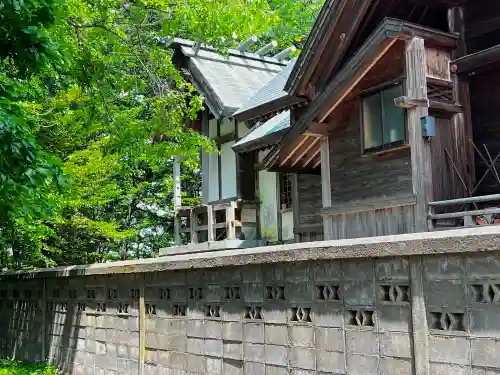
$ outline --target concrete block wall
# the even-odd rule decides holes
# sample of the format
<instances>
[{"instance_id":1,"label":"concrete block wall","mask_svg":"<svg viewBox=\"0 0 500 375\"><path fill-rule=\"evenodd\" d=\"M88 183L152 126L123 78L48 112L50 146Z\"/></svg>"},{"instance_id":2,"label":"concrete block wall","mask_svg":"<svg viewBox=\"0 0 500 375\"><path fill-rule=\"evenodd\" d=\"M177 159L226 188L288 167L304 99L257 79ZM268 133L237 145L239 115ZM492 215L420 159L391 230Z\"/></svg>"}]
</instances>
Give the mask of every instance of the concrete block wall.
<instances>
[{"instance_id":1,"label":"concrete block wall","mask_svg":"<svg viewBox=\"0 0 500 375\"><path fill-rule=\"evenodd\" d=\"M1 281L0 292L2 298L0 334L1 354L31 361L46 359L68 374L103 375L133 374L148 375L333 375L414 374L423 367L430 375L488 375L500 373L500 252L462 255L438 255L311 261L127 274L118 274ZM416 285L411 265L415 258L419 260L424 302L420 314L411 308L417 306L412 288ZM426 333L424 341L414 341L416 331Z\"/></svg>"}]
</instances>

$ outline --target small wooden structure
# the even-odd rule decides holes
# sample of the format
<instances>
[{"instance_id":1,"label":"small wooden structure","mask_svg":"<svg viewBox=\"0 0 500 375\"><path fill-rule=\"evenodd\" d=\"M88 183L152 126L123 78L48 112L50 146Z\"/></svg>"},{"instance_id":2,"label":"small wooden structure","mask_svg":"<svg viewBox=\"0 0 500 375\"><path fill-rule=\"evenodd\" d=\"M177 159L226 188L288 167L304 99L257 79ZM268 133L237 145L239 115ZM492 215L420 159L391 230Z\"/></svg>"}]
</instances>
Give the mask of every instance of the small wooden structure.
<instances>
[{"instance_id":1,"label":"small wooden structure","mask_svg":"<svg viewBox=\"0 0 500 375\"><path fill-rule=\"evenodd\" d=\"M256 202L233 201L211 205L203 205L195 207L182 207L177 211L176 220L179 228L176 241L177 245L182 245L185 241L194 244L225 240L245 240L245 228L257 228L257 211L258 205ZM182 237L184 233L187 237L184 241Z\"/></svg>"}]
</instances>

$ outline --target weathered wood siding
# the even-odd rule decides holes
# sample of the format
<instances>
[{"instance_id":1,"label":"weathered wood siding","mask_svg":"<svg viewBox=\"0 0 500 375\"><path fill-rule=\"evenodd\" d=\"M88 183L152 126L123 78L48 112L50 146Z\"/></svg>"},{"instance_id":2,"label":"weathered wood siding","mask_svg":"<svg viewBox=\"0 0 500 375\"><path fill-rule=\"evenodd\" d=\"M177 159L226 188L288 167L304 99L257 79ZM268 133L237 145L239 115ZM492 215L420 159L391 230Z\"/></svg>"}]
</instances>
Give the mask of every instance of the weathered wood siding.
<instances>
[{"instance_id":1,"label":"weathered wood siding","mask_svg":"<svg viewBox=\"0 0 500 375\"><path fill-rule=\"evenodd\" d=\"M413 232L414 218L412 206L396 207L390 204L390 199L411 196L413 191L412 185L410 149L402 149L384 154L364 155L362 151L361 102L361 93L402 77L404 73L404 43L398 43L377 63L339 107L337 107L328 120L332 127L329 137L330 155L330 169L332 200L332 210L341 205L341 210L334 213L325 215L332 223L333 232L330 238L335 239L355 238L379 235L386 235ZM388 201L388 206L356 211L356 207L368 206L379 200Z\"/></svg>"},{"instance_id":2,"label":"weathered wood siding","mask_svg":"<svg viewBox=\"0 0 500 375\"><path fill-rule=\"evenodd\" d=\"M434 113L430 114L436 116L436 136L430 140L433 190L433 200L436 201L453 199L467 196L467 192L462 181L466 182L468 172L466 162L466 153L464 152L467 140L465 134L465 129L461 127L449 117L444 117Z\"/></svg>"},{"instance_id":3,"label":"weathered wood siding","mask_svg":"<svg viewBox=\"0 0 500 375\"><path fill-rule=\"evenodd\" d=\"M356 99L346 104L347 121L345 126L337 128L329 137L330 151L330 166L332 194L332 207L339 205L345 206L351 203L353 207L378 198L383 199L394 197L410 196L412 192L410 153L409 148L382 155L362 155L360 112L360 100ZM329 217L333 222L333 239L355 238L360 237L406 233L411 232L414 220L412 206L391 208L384 210L369 210L364 212L341 214Z\"/></svg>"},{"instance_id":4,"label":"weathered wood siding","mask_svg":"<svg viewBox=\"0 0 500 375\"><path fill-rule=\"evenodd\" d=\"M332 239L345 239L378 236L402 234L415 232L414 225L414 205L405 206L351 213L329 216L328 220L332 220L333 227Z\"/></svg>"},{"instance_id":5,"label":"weathered wood siding","mask_svg":"<svg viewBox=\"0 0 500 375\"><path fill-rule=\"evenodd\" d=\"M298 206L298 223L294 223L295 228L293 232L301 234L301 242L312 240L321 240L323 231L322 226L322 219L321 215L322 203L321 176L317 175L301 174L297 174ZM314 235L311 233L317 233Z\"/></svg>"},{"instance_id":6,"label":"weathered wood siding","mask_svg":"<svg viewBox=\"0 0 500 375\"><path fill-rule=\"evenodd\" d=\"M360 100L356 100L351 103L348 120L345 127L338 128L334 133L329 136L332 197L333 207L337 203L345 204L350 201L356 201L376 197L386 197L411 194L412 190L410 158L409 149L392 152L385 155L362 155L360 120Z\"/></svg>"}]
</instances>

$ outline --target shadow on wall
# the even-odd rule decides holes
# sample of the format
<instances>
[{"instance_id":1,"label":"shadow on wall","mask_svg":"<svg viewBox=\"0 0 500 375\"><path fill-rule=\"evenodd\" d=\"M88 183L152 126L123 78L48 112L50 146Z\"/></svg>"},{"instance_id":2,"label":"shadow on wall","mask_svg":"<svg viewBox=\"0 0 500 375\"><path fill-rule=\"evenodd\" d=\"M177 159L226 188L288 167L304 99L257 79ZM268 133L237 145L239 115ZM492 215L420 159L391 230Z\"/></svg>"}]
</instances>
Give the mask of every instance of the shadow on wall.
<instances>
[{"instance_id":1,"label":"shadow on wall","mask_svg":"<svg viewBox=\"0 0 500 375\"><path fill-rule=\"evenodd\" d=\"M51 294L44 295L44 280L2 280L0 288L1 304L0 314L1 320L0 329L1 357L15 359L27 362L37 362L46 361L56 366L63 372L72 373L77 347L77 338L85 328L80 326L81 314L78 313L76 304L71 304L68 288L64 288L64 283L61 279L61 288L51 290Z\"/></svg>"},{"instance_id":2,"label":"shadow on wall","mask_svg":"<svg viewBox=\"0 0 500 375\"><path fill-rule=\"evenodd\" d=\"M121 369L123 374L137 373L138 366L139 326L139 289L130 287L128 281L136 279L134 275L123 275L119 279L106 276L39 279L35 280L3 280L0 287L1 303L0 315L1 319L0 331L1 357L31 362L46 361L64 373L73 375L96 374L96 369Z\"/></svg>"}]
</instances>

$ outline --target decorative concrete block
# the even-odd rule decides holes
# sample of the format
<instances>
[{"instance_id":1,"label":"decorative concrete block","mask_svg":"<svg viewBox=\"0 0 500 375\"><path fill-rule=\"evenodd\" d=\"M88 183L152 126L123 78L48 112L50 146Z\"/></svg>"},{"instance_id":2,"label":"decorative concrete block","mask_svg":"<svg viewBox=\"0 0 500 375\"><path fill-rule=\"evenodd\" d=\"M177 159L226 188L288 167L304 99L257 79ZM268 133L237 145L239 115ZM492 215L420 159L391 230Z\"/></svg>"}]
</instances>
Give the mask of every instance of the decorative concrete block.
<instances>
[{"instance_id":1,"label":"decorative concrete block","mask_svg":"<svg viewBox=\"0 0 500 375\"><path fill-rule=\"evenodd\" d=\"M265 329L265 325L262 323L256 323L245 322L243 325L243 341L250 343L265 343L265 335L264 333Z\"/></svg>"},{"instance_id":2,"label":"decorative concrete block","mask_svg":"<svg viewBox=\"0 0 500 375\"><path fill-rule=\"evenodd\" d=\"M357 281L346 281L344 285L344 289L343 296L345 304L353 306L359 305L362 306L373 306L375 303L375 298L374 283L371 281Z\"/></svg>"},{"instance_id":3,"label":"decorative concrete block","mask_svg":"<svg viewBox=\"0 0 500 375\"><path fill-rule=\"evenodd\" d=\"M292 347L290 350L290 365L295 368L314 370L316 369L316 353L314 349L310 348Z\"/></svg>"},{"instance_id":4,"label":"decorative concrete block","mask_svg":"<svg viewBox=\"0 0 500 375\"><path fill-rule=\"evenodd\" d=\"M377 355L379 352L378 334L372 331L364 331L345 330L346 344L346 351L349 353L367 355Z\"/></svg>"},{"instance_id":5,"label":"decorative concrete block","mask_svg":"<svg viewBox=\"0 0 500 375\"><path fill-rule=\"evenodd\" d=\"M315 346L317 349L331 351L337 351L341 352L344 351L344 334L342 329L321 327L315 327Z\"/></svg>"},{"instance_id":6,"label":"decorative concrete block","mask_svg":"<svg viewBox=\"0 0 500 375\"><path fill-rule=\"evenodd\" d=\"M352 355L348 353L347 358L347 373L350 375L372 375L378 373L378 357L374 356Z\"/></svg>"},{"instance_id":7,"label":"decorative concrete block","mask_svg":"<svg viewBox=\"0 0 500 375\"><path fill-rule=\"evenodd\" d=\"M275 345L282 345L286 346L289 342L288 335L288 328L286 325L282 325L266 324L264 328L265 332L265 343Z\"/></svg>"},{"instance_id":8,"label":"decorative concrete block","mask_svg":"<svg viewBox=\"0 0 500 375\"><path fill-rule=\"evenodd\" d=\"M464 366L456 365L441 363L430 363L430 375L471 375L471 366Z\"/></svg>"},{"instance_id":9,"label":"decorative concrete block","mask_svg":"<svg viewBox=\"0 0 500 375\"><path fill-rule=\"evenodd\" d=\"M412 361L409 359L385 358L381 358L380 363L380 375L396 375L411 374L413 373L412 368L413 368Z\"/></svg>"},{"instance_id":10,"label":"decorative concrete block","mask_svg":"<svg viewBox=\"0 0 500 375\"><path fill-rule=\"evenodd\" d=\"M500 368L500 341L495 339L480 338L480 339L471 339L472 365L477 366L481 366L495 368Z\"/></svg>"},{"instance_id":11,"label":"decorative concrete block","mask_svg":"<svg viewBox=\"0 0 500 375\"><path fill-rule=\"evenodd\" d=\"M380 335L381 355L389 357L408 358L412 358L412 338L410 334L402 333L388 333Z\"/></svg>"},{"instance_id":12,"label":"decorative concrete block","mask_svg":"<svg viewBox=\"0 0 500 375\"><path fill-rule=\"evenodd\" d=\"M287 366L288 362L288 348L285 346L269 345L265 344L265 360L266 364L276 365L281 366Z\"/></svg>"},{"instance_id":13,"label":"decorative concrete block","mask_svg":"<svg viewBox=\"0 0 500 375\"><path fill-rule=\"evenodd\" d=\"M431 362L438 362L452 364L470 365L471 344L468 337L444 337L433 335L429 335L429 354Z\"/></svg>"},{"instance_id":14,"label":"decorative concrete block","mask_svg":"<svg viewBox=\"0 0 500 375\"><path fill-rule=\"evenodd\" d=\"M409 303L408 305L398 306L400 305L379 305L377 309L378 313L378 318L379 330L382 332L410 332L411 324L411 311Z\"/></svg>"}]
</instances>

